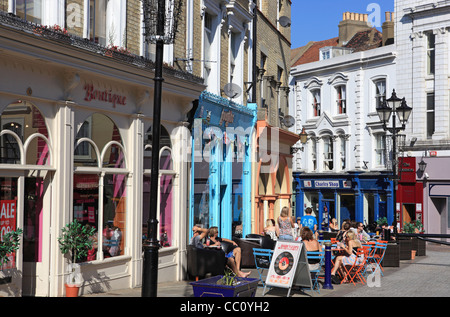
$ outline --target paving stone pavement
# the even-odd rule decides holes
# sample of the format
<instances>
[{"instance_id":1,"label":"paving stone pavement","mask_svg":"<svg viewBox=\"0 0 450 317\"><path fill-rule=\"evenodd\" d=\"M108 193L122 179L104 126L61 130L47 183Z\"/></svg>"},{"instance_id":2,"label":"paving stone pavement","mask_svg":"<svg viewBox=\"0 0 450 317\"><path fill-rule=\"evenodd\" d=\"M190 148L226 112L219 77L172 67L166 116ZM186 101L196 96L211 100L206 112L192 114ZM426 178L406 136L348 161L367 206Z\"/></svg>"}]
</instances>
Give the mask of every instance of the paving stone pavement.
<instances>
[{"instance_id":1,"label":"paving stone pavement","mask_svg":"<svg viewBox=\"0 0 450 317\"><path fill-rule=\"evenodd\" d=\"M306 290L293 289L290 297L410 297L450 297L450 246L440 245L432 243L427 243L427 256L416 257L414 260L401 261L400 267L396 268L390 267L385 268L384 276L380 279L378 287L376 286L360 285L356 286L352 284L333 285L333 290L320 290L320 294ZM158 284L158 297L193 297L193 291L189 281L182 281L180 282L164 283ZM85 295L82 297L141 297L141 288L112 291L107 293ZM273 298L275 297L282 298L287 296L287 290L278 288L270 290L263 296L263 288L259 286L255 297ZM259 277L255 269L249 277ZM378 285L374 283L371 285Z\"/></svg>"}]
</instances>

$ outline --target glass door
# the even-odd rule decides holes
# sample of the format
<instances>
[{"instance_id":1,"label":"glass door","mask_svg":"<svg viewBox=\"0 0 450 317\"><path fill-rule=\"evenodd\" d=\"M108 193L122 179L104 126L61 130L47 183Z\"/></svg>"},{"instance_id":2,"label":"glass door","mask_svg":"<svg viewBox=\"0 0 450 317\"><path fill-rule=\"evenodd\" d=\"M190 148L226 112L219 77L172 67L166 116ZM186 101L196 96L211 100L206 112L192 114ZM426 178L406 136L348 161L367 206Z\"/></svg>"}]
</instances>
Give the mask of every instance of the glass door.
<instances>
[{"instance_id":1,"label":"glass door","mask_svg":"<svg viewBox=\"0 0 450 317\"><path fill-rule=\"evenodd\" d=\"M49 204L50 200L49 195L49 182L47 177L41 172L36 173L30 172L30 176L24 178L23 201L23 274L22 284L24 296L48 296L48 281L50 261L50 247L49 235L44 235L45 232L49 232L50 211Z\"/></svg>"}]
</instances>

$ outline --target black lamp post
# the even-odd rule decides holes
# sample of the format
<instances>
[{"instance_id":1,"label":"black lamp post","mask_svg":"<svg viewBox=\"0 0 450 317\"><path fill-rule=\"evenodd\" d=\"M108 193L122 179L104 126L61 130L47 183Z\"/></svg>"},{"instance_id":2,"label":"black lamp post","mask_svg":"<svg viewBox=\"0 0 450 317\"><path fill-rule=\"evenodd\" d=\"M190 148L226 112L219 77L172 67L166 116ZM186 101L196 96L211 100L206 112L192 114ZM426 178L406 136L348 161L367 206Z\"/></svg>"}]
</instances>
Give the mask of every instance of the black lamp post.
<instances>
[{"instance_id":1,"label":"black lamp post","mask_svg":"<svg viewBox=\"0 0 450 317\"><path fill-rule=\"evenodd\" d=\"M158 264L158 253L160 245L157 236L158 224L157 217L159 161L160 137L161 104L162 94L162 83L164 80L162 76L164 44L172 44L174 40L181 7L181 0L143 0L144 23L145 29L145 38L146 42L156 44L154 100L153 125L152 146L152 161L150 199L150 212L148 222L148 230L147 239L144 243L143 271L142 286L142 297L157 297Z\"/></svg>"},{"instance_id":2,"label":"black lamp post","mask_svg":"<svg viewBox=\"0 0 450 317\"><path fill-rule=\"evenodd\" d=\"M393 174L394 187L393 192L394 214L396 213L396 193L398 180L397 165L398 167L397 156L397 140L398 132L404 130L407 122L412 111L411 107L407 106L405 98L402 99L398 98L394 89L391 97L379 105L376 110L383 125L383 129L390 132L393 140L393 162L392 166ZM398 127L396 125L396 121L397 115L402 126ZM390 119L392 115L392 127L386 127Z\"/></svg>"}]
</instances>

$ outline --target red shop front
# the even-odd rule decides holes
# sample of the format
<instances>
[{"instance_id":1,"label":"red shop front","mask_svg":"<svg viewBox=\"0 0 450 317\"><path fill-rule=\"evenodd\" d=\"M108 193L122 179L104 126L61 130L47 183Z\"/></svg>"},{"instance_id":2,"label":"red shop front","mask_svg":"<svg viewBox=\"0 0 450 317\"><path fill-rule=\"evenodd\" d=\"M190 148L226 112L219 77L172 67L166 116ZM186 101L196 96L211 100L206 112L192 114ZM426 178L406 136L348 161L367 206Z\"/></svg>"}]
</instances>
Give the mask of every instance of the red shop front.
<instances>
[{"instance_id":1,"label":"red shop front","mask_svg":"<svg viewBox=\"0 0 450 317\"><path fill-rule=\"evenodd\" d=\"M399 180L396 201L396 219L402 229L404 223L408 223L419 219L423 224L423 183L417 181L417 177L416 157L401 157L399 160Z\"/></svg>"}]
</instances>

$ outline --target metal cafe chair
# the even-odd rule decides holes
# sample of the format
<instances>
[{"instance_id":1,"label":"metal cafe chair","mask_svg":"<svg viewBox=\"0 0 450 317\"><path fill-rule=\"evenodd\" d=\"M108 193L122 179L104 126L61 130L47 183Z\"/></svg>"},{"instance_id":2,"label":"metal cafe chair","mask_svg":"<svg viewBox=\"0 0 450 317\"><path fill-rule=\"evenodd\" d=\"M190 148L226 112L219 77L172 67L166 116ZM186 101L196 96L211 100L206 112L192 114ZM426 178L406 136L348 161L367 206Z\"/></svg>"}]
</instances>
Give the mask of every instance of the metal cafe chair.
<instances>
[{"instance_id":1,"label":"metal cafe chair","mask_svg":"<svg viewBox=\"0 0 450 317\"><path fill-rule=\"evenodd\" d=\"M273 250L269 249L265 249L253 248L253 253L257 270L263 287L265 287L265 283L264 278L267 276L264 276L264 271L269 269L273 253Z\"/></svg>"}]
</instances>

